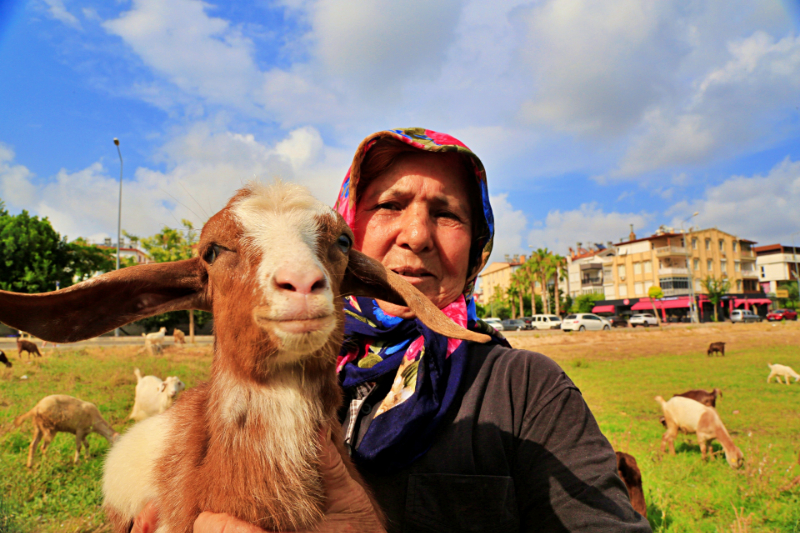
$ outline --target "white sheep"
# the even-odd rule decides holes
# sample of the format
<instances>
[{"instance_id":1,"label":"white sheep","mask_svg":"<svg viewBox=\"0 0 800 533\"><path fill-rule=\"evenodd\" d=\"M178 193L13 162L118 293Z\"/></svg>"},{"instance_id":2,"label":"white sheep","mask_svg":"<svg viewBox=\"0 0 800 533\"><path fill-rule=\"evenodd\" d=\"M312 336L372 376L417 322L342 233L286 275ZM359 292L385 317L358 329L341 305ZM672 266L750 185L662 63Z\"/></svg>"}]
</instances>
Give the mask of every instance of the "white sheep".
<instances>
[{"instance_id":1,"label":"white sheep","mask_svg":"<svg viewBox=\"0 0 800 533\"><path fill-rule=\"evenodd\" d=\"M688 433L696 433L700 447L703 459L705 459L709 440L717 439L723 447L729 465L734 468L739 468L744 462L742 451L733 442L715 409L689 398L678 396L673 397L667 402L660 396L656 396L655 400L661 405L667 426L667 430L662 438L661 452L664 452L668 443L671 454L675 456L674 440L679 430Z\"/></svg>"},{"instance_id":2,"label":"white sheep","mask_svg":"<svg viewBox=\"0 0 800 533\"><path fill-rule=\"evenodd\" d=\"M73 462L78 462L82 444L88 452L88 444L85 438L92 431L104 436L111 444L118 439L119 435L102 417L98 409L94 404L66 395L51 395L40 400L31 410L15 419L15 426L19 426L26 419L33 417L34 431L34 438L30 445L27 463L28 469L32 466L34 454L40 441L44 438L42 449L44 454L57 432L68 432L76 435L76 450Z\"/></svg>"},{"instance_id":3,"label":"white sheep","mask_svg":"<svg viewBox=\"0 0 800 533\"><path fill-rule=\"evenodd\" d=\"M163 344L167 328L162 326L158 332L150 333L148 334L142 333L142 335L145 339L145 347L150 355L153 355L153 348L160 353L163 351Z\"/></svg>"},{"instance_id":4,"label":"white sheep","mask_svg":"<svg viewBox=\"0 0 800 533\"><path fill-rule=\"evenodd\" d=\"M780 377L784 377L786 385L790 385L789 380L790 377L795 379L795 383L800 379L800 375L788 366L777 364L772 365L768 363L768 367L770 368L770 373L767 379L767 384L771 381L773 377L776 377L778 383L782 383Z\"/></svg>"},{"instance_id":5,"label":"white sheep","mask_svg":"<svg viewBox=\"0 0 800 533\"><path fill-rule=\"evenodd\" d=\"M137 384L135 390L135 402L129 418L140 421L152 416L162 413L171 407L178 393L185 389L184 383L177 376L169 376L164 380L152 375L142 377L140 370L136 368L133 372L137 378Z\"/></svg>"}]
</instances>

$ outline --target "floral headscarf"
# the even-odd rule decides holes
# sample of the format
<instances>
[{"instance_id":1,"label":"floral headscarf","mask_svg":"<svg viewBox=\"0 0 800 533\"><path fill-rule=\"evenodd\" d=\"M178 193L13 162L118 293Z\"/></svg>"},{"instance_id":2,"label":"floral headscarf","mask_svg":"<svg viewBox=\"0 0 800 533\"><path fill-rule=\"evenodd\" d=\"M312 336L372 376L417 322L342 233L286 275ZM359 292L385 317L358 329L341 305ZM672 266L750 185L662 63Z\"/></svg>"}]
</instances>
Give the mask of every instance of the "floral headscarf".
<instances>
[{"instance_id":1,"label":"floral headscarf","mask_svg":"<svg viewBox=\"0 0 800 533\"><path fill-rule=\"evenodd\" d=\"M432 331L419 320L394 317L383 312L373 299L349 296L345 301L345 341L339 357L337 367L342 385L347 390L370 388L383 376L390 375L394 377L391 389L381 403L361 442L353 450L353 456L359 464L375 471L391 471L406 465L426 452L431 446L436 429L457 395L468 351L468 342L444 337ZM509 346L502 336L478 319L472 294L476 277L487 261L492 248L494 225L484 167L476 155L460 141L449 135L420 128L408 128L382 131L369 136L359 146L341 188L335 207L350 226L354 225L357 201L356 194L362 163L368 150L383 139L394 138L423 151L434 152L457 152L472 164L483 210L472 217L482 217L481 224L484 230L474 235L470 255L470 267L463 293L458 299L441 310L458 325L493 336L493 342Z\"/></svg>"}]
</instances>

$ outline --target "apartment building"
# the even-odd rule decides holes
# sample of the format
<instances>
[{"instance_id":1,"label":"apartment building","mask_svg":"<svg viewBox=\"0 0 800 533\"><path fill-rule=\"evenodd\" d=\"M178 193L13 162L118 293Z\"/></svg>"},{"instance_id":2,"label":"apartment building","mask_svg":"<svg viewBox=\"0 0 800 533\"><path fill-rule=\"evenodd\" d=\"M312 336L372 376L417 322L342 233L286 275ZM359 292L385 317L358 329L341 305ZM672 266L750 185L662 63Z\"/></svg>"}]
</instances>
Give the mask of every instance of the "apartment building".
<instances>
[{"instance_id":1,"label":"apartment building","mask_svg":"<svg viewBox=\"0 0 800 533\"><path fill-rule=\"evenodd\" d=\"M514 272L524 263L526 259L525 255L517 255L513 256L506 256L506 261L502 262L493 262L486 266L479 276L479 286L480 296L476 301L483 304L487 303L498 288L502 294L506 295L506 292L511 285L511 279Z\"/></svg>"},{"instance_id":2,"label":"apartment building","mask_svg":"<svg viewBox=\"0 0 800 533\"><path fill-rule=\"evenodd\" d=\"M798 281L798 263L800 263L800 247L785 246L778 244L772 244L753 248L756 255L756 270L763 292L774 294L778 288L778 282Z\"/></svg>"},{"instance_id":3,"label":"apartment building","mask_svg":"<svg viewBox=\"0 0 800 533\"><path fill-rule=\"evenodd\" d=\"M576 249L569 248L569 253L567 257L568 283L568 293L573 298L587 294L604 293L603 274L603 262L615 253L613 247L607 247L601 244L597 244L588 249L583 248L579 242Z\"/></svg>"},{"instance_id":4,"label":"apartment building","mask_svg":"<svg viewBox=\"0 0 800 533\"><path fill-rule=\"evenodd\" d=\"M731 283L730 293L739 294L760 292L756 267L756 256L751 246L756 242L743 239L714 228L682 233L663 226L654 235L640 239L632 239L615 245L616 254L607 258L603 263L604 292L607 300L646 297L650 288L655 285L660 286L665 297L690 294L690 279L694 284L694 292L699 295L705 293L700 281L709 275L719 278L725 276Z\"/></svg>"}]
</instances>

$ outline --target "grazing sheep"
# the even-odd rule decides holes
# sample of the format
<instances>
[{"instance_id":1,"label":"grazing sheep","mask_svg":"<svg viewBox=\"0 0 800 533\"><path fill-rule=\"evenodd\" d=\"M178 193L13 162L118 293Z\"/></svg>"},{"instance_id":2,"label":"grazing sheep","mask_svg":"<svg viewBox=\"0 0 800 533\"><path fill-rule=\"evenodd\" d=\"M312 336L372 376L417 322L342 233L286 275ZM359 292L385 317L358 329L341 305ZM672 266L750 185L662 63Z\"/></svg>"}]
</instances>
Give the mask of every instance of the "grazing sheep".
<instances>
[{"instance_id":1,"label":"grazing sheep","mask_svg":"<svg viewBox=\"0 0 800 533\"><path fill-rule=\"evenodd\" d=\"M162 381L158 377L150 375L143 377L137 367L133 372L137 378L137 383L135 391L135 402L129 418L140 421L152 416L162 413L172 406L178 393L186 389L184 384L177 376L171 376Z\"/></svg>"},{"instance_id":2,"label":"grazing sheep","mask_svg":"<svg viewBox=\"0 0 800 533\"><path fill-rule=\"evenodd\" d=\"M28 359L30 360L32 354L41 357L41 354L36 344L30 341L17 338L17 346L19 358L21 359L23 350L24 351L28 352Z\"/></svg>"},{"instance_id":3,"label":"grazing sheep","mask_svg":"<svg viewBox=\"0 0 800 533\"><path fill-rule=\"evenodd\" d=\"M635 458L631 455L627 453L616 451L618 473L620 477L626 485L631 503L634 510L646 518L647 515L647 507L644 497L641 473Z\"/></svg>"},{"instance_id":4,"label":"grazing sheep","mask_svg":"<svg viewBox=\"0 0 800 533\"><path fill-rule=\"evenodd\" d=\"M173 337L175 345L180 344L185 344L185 334L180 330L176 328L175 328L173 332Z\"/></svg>"},{"instance_id":5,"label":"grazing sheep","mask_svg":"<svg viewBox=\"0 0 800 533\"><path fill-rule=\"evenodd\" d=\"M29 469L32 465L35 452L40 440L44 439L41 452L46 453L47 448L57 432L68 432L76 435L76 451L72 462L78 463L81 444L88 451L87 435L93 431L105 437L111 444L118 439L119 435L103 418L95 405L67 395L51 395L40 400L33 409L15 419L14 426L20 426L23 421L32 417L35 430L33 439L30 445L27 463Z\"/></svg>"},{"instance_id":6,"label":"grazing sheep","mask_svg":"<svg viewBox=\"0 0 800 533\"><path fill-rule=\"evenodd\" d=\"M49 295L29 295L0 292L0 321L63 343L91 337L129 322L168 311L195 309L213 312L215 319L215 349L210 381L185 392L172 409L134 425L112 449L106 462L104 481L105 507L115 532L127 532L147 502L154 499L159 503L159 532L188 532L201 511L225 513L271 531L313 529L324 516L325 492L319 470L322 445L318 437L320 427L328 428L351 477L361 479L345 451L337 412L343 400L335 368L343 337L344 320L342 295L368 296L408 307L433 331L454 338L486 343L490 337L460 328L417 289L377 261L351 248L354 236L340 215L311 196L304 187L279 183L270 187L251 185L239 191L222 211L210 218L203 228L196 258L176 262L139 265L105 274ZM5 311L22 307L27 313Z\"/></svg>"},{"instance_id":7,"label":"grazing sheep","mask_svg":"<svg viewBox=\"0 0 800 533\"><path fill-rule=\"evenodd\" d=\"M3 363L6 367L11 368L12 364L8 359L5 353L1 350L0 351L0 363Z\"/></svg>"},{"instance_id":8,"label":"grazing sheep","mask_svg":"<svg viewBox=\"0 0 800 533\"><path fill-rule=\"evenodd\" d=\"M707 352L707 356L711 356L714 352L720 353L721 356L725 356L725 342L714 342L709 345Z\"/></svg>"},{"instance_id":9,"label":"grazing sheep","mask_svg":"<svg viewBox=\"0 0 800 533\"><path fill-rule=\"evenodd\" d=\"M734 468L740 467L744 462L742 452L733 442L715 409L704 405L692 399L680 396L676 396L665 402L661 396L656 396L655 400L661 405L667 424L667 430L662 439L661 451L664 452L668 443L671 454L675 455L674 440L679 430L689 433L696 433L700 447L703 459L705 459L709 441L717 439L723 447L729 465Z\"/></svg>"},{"instance_id":10,"label":"grazing sheep","mask_svg":"<svg viewBox=\"0 0 800 533\"><path fill-rule=\"evenodd\" d=\"M784 377L786 385L790 385L789 380L790 377L795 379L795 383L800 379L800 375L796 372L790 367L783 365L777 364L773 365L768 363L768 366L771 370L769 375L767 379L768 384L774 376L780 384L781 382L781 377Z\"/></svg>"},{"instance_id":11,"label":"grazing sheep","mask_svg":"<svg viewBox=\"0 0 800 533\"><path fill-rule=\"evenodd\" d=\"M145 339L145 348L151 356L153 355L154 347L156 352L161 353L163 352L163 342L165 337L166 331L166 327L162 326L158 332L150 333L148 334L142 333L142 335Z\"/></svg>"}]
</instances>

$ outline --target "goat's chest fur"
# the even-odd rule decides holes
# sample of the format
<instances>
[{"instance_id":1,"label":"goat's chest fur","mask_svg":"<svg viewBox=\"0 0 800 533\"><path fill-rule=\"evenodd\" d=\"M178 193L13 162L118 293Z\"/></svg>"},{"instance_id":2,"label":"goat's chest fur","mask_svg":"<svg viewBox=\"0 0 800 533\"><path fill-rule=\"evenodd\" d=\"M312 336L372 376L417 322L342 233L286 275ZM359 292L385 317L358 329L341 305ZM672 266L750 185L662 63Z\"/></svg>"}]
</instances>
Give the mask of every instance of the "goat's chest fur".
<instances>
[{"instance_id":1,"label":"goat's chest fur","mask_svg":"<svg viewBox=\"0 0 800 533\"><path fill-rule=\"evenodd\" d=\"M205 511L230 514L267 530L292 530L313 527L323 516L324 491L319 473L320 442L317 433L322 422L331 422L333 413L324 413L317 391L309 390L322 384L307 383L299 376L288 374L267 387L220 378L191 390L171 409L161 416L169 419L161 454L153 462L151 476L156 489L160 516L159 533L190 532L199 513Z\"/></svg>"}]
</instances>

